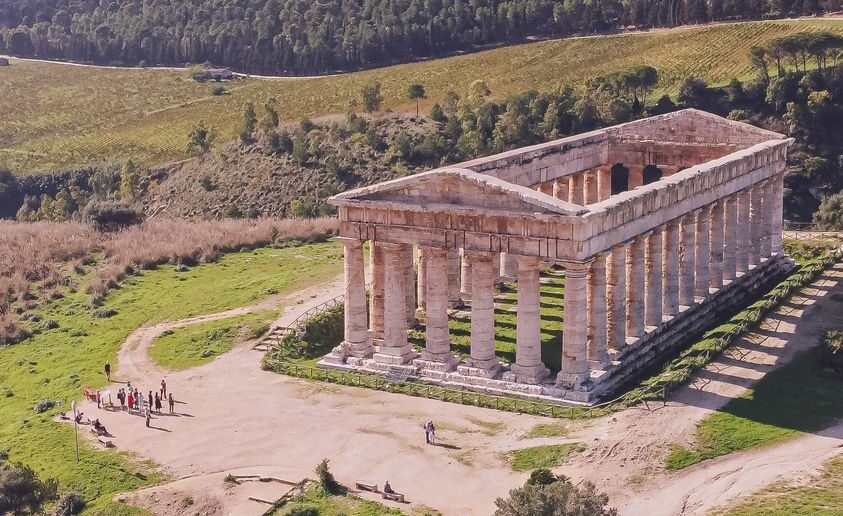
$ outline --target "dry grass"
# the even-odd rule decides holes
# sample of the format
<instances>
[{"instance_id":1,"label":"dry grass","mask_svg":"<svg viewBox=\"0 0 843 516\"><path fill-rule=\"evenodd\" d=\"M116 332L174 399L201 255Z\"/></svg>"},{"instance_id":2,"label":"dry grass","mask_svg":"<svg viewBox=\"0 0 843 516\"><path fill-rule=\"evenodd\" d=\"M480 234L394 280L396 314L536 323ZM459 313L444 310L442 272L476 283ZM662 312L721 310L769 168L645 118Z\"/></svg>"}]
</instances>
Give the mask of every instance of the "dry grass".
<instances>
[{"instance_id":1,"label":"dry grass","mask_svg":"<svg viewBox=\"0 0 843 516\"><path fill-rule=\"evenodd\" d=\"M310 220L240 219L195 222L173 219L154 220L116 233L99 233L86 224L41 222L35 223L0 222L0 249L9 250L0 254L0 345L16 342L28 336L28 329L20 322L36 307L62 295L62 290L73 285L74 275L85 270L93 270L86 287L95 303L132 271L167 263L182 263L189 264L213 261L226 251L297 241L314 241L336 234L337 219L323 218Z\"/></svg>"}]
</instances>

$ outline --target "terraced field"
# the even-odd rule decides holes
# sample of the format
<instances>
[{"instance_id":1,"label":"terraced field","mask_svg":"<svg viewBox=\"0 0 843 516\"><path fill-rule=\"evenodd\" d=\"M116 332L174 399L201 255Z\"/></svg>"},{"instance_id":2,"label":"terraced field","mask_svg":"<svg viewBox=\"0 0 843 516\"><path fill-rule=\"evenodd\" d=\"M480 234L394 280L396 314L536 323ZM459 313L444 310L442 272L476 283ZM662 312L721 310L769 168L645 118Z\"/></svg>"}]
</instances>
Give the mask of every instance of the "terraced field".
<instances>
[{"instance_id":1,"label":"terraced field","mask_svg":"<svg viewBox=\"0 0 843 516\"><path fill-rule=\"evenodd\" d=\"M416 81L425 84L429 97L427 105L441 98L447 90L464 91L476 78L485 80L496 97L530 88L547 89L563 83L580 84L590 77L637 64L650 64L661 71L661 91L674 93L680 80L688 75L699 75L714 84L725 83L733 77L746 78L752 73L747 54L750 47L793 32L827 30L843 33L843 20L813 19L794 21L776 21L726 24L634 34L546 41L442 59L318 79L243 80L225 85L230 92L222 96L211 96L209 86L192 82L187 71L89 68L15 60L0 72L0 164L20 174L132 159L147 166L185 158L187 134L201 120L217 128L220 142L236 137L244 103L250 100L261 106L270 96L277 99L283 121L297 122L301 118L344 112L351 97L357 95L362 85L375 80L382 83L386 109L408 109L416 107L406 97L407 85Z\"/></svg>"}]
</instances>

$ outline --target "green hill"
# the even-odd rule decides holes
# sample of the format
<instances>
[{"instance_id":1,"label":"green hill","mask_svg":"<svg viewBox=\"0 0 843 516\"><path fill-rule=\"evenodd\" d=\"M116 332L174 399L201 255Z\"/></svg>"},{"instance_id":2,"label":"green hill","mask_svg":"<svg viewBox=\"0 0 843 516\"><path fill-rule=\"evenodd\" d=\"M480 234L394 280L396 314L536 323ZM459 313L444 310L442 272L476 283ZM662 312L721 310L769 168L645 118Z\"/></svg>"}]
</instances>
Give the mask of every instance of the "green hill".
<instances>
[{"instance_id":1,"label":"green hill","mask_svg":"<svg viewBox=\"0 0 843 516\"><path fill-rule=\"evenodd\" d=\"M217 129L219 142L234 138L239 130L243 103L252 100L259 106L270 97L276 98L284 122L346 111L350 98L357 95L362 85L376 80L382 83L386 109L408 110L415 105L405 98L408 84L421 81L428 89L428 106L449 90L463 92L476 78L485 80L496 97L528 89L548 89L562 83L581 84L590 77L642 63L657 67L661 75L661 91L672 92L684 77L695 74L714 84L727 82L731 77L749 77L748 49L777 37L801 31L829 30L843 34L843 20L810 19L806 20L739 23L631 34L547 41L492 50L444 59L402 65L345 75L313 79L243 80L226 83L227 95L211 96L210 86L193 83L187 71L89 68L15 60L0 72L0 165L19 173L37 172L132 159L147 166L184 159L188 132L201 120Z\"/></svg>"}]
</instances>

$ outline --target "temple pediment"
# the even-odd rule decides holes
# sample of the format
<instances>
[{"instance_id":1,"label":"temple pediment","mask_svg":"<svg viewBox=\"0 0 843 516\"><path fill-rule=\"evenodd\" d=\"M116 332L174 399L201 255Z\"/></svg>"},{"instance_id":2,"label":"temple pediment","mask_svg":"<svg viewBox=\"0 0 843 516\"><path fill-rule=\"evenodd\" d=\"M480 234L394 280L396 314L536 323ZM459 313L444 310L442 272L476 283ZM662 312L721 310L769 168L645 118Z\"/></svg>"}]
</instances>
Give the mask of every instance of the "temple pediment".
<instances>
[{"instance_id":1,"label":"temple pediment","mask_svg":"<svg viewBox=\"0 0 843 516\"><path fill-rule=\"evenodd\" d=\"M577 215L585 212L584 207L556 199L551 196L486 175L477 173L467 169L443 168L342 193L332 198L332 203L339 205L361 204L374 205L382 204L385 208L394 203L399 203L409 209L423 210L427 207L441 207L451 206L456 210L470 209L476 211L556 215Z\"/></svg>"}]
</instances>

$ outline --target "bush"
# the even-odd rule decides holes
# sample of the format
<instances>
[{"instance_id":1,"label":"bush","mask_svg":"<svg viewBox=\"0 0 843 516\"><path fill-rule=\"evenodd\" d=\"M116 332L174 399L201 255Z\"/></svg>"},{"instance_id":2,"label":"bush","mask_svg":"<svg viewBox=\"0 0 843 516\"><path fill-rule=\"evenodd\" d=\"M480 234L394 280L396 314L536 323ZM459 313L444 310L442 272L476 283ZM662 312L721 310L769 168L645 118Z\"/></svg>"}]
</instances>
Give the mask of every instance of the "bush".
<instances>
[{"instance_id":1,"label":"bush","mask_svg":"<svg viewBox=\"0 0 843 516\"><path fill-rule=\"evenodd\" d=\"M335 479L328 466L328 459L324 459L316 466L315 471L320 486L326 493L333 494L341 493L341 486Z\"/></svg>"},{"instance_id":2,"label":"bush","mask_svg":"<svg viewBox=\"0 0 843 516\"><path fill-rule=\"evenodd\" d=\"M48 411L55 407L55 402L49 399L45 399L38 402L35 407L35 412L40 414Z\"/></svg>"},{"instance_id":3,"label":"bush","mask_svg":"<svg viewBox=\"0 0 843 516\"><path fill-rule=\"evenodd\" d=\"M535 470L531 472L530 478L527 480L527 484L532 485L548 485L554 483L559 479L548 469L544 468L540 468Z\"/></svg>"},{"instance_id":4,"label":"bush","mask_svg":"<svg viewBox=\"0 0 843 516\"><path fill-rule=\"evenodd\" d=\"M298 508L293 508L286 512L284 516L319 516L319 510L314 507L296 507Z\"/></svg>"},{"instance_id":5,"label":"bush","mask_svg":"<svg viewBox=\"0 0 843 516\"><path fill-rule=\"evenodd\" d=\"M102 232L109 231L116 231L128 227L140 224L143 220L144 216L142 212L121 201L112 201L100 202L92 201L85 209L85 219L91 223L97 230Z\"/></svg>"},{"instance_id":6,"label":"bush","mask_svg":"<svg viewBox=\"0 0 843 516\"><path fill-rule=\"evenodd\" d=\"M220 85L214 85L211 89L211 94L214 96L221 96L225 94L226 90L224 86Z\"/></svg>"},{"instance_id":7,"label":"bush","mask_svg":"<svg viewBox=\"0 0 843 516\"><path fill-rule=\"evenodd\" d=\"M608 496L597 491L595 485L589 481L585 481L579 486L573 485L567 477L560 477L549 483L531 483L532 476L523 487L510 490L508 498L498 498L495 502L497 509L493 515L498 516L617 516L617 510L605 508L608 503ZM553 475L548 471L537 474L544 480L549 480L548 475Z\"/></svg>"},{"instance_id":8,"label":"bush","mask_svg":"<svg viewBox=\"0 0 843 516\"><path fill-rule=\"evenodd\" d=\"M818 352L818 359L821 366L830 369L838 374L843 374L843 331L839 330L826 330L821 337Z\"/></svg>"},{"instance_id":9,"label":"bush","mask_svg":"<svg viewBox=\"0 0 843 516\"><path fill-rule=\"evenodd\" d=\"M33 514L40 513L44 505L58 498L58 482L54 479L44 481L40 480L34 471L30 467L19 464L10 467L6 466L0 468L0 514L24 514L28 513Z\"/></svg>"},{"instance_id":10,"label":"bush","mask_svg":"<svg viewBox=\"0 0 843 516\"><path fill-rule=\"evenodd\" d=\"M117 311L113 309L105 307L101 307L94 311L94 318L108 318L112 317L117 314Z\"/></svg>"},{"instance_id":11,"label":"bush","mask_svg":"<svg viewBox=\"0 0 843 516\"><path fill-rule=\"evenodd\" d=\"M85 502L80 493L70 492L61 499L54 512L54 516L72 516L80 514L85 506Z\"/></svg>"}]
</instances>

